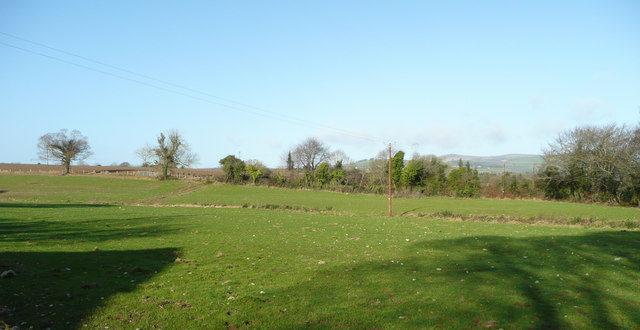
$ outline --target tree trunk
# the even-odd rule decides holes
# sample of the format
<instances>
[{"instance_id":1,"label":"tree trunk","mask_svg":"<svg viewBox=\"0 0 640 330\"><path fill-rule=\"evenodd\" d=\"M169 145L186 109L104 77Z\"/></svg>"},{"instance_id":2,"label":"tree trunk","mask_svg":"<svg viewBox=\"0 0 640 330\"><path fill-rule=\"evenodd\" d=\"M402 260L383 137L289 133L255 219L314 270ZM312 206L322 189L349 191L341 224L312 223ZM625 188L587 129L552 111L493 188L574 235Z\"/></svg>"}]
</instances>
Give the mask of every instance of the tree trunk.
<instances>
[{"instance_id":1,"label":"tree trunk","mask_svg":"<svg viewBox=\"0 0 640 330\"><path fill-rule=\"evenodd\" d=\"M168 165L164 164L162 170L163 170L163 174L162 175L163 179L167 179L168 177Z\"/></svg>"},{"instance_id":2,"label":"tree trunk","mask_svg":"<svg viewBox=\"0 0 640 330\"><path fill-rule=\"evenodd\" d=\"M70 173L70 161L65 161L64 164L65 171L64 171L63 175L66 175Z\"/></svg>"}]
</instances>

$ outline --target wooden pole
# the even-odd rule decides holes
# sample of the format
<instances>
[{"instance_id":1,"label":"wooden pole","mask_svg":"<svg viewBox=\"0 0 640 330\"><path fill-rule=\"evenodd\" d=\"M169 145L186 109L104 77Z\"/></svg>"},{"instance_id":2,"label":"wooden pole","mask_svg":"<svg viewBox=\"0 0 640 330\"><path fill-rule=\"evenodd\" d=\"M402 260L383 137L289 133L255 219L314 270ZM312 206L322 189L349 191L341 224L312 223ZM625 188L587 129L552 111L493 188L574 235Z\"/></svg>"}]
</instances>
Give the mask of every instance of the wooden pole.
<instances>
[{"instance_id":1,"label":"wooden pole","mask_svg":"<svg viewBox=\"0 0 640 330\"><path fill-rule=\"evenodd\" d=\"M391 217L392 215L392 204L391 185L391 168L392 170L391 163L391 144L389 144L389 160L388 179L388 193L389 207L389 211L388 216Z\"/></svg>"},{"instance_id":2,"label":"wooden pole","mask_svg":"<svg viewBox=\"0 0 640 330\"><path fill-rule=\"evenodd\" d=\"M532 186L534 190L535 188L535 177L536 179L535 167L536 163L534 161L532 168Z\"/></svg>"},{"instance_id":3,"label":"wooden pole","mask_svg":"<svg viewBox=\"0 0 640 330\"><path fill-rule=\"evenodd\" d=\"M506 161L503 161L503 172L502 193L502 197L504 200L505 196L505 192L506 170Z\"/></svg>"}]
</instances>

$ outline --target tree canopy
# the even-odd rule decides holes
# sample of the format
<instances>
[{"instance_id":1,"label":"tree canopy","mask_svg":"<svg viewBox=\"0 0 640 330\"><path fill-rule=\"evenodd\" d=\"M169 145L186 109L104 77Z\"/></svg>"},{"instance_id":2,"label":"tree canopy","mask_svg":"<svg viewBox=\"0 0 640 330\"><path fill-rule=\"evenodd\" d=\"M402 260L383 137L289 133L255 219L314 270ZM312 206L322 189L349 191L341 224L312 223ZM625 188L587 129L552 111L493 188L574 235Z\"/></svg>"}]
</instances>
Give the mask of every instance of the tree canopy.
<instances>
[{"instance_id":1,"label":"tree canopy","mask_svg":"<svg viewBox=\"0 0 640 330\"><path fill-rule=\"evenodd\" d=\"M91 149L87 137L82 135L78 130L74 130L69 133L65 128L56 133L48 133L40 137L38 145L39 152L38 154L40 159L48 161L50 158L59 162L64 166L64 173L68 174L70 170L70 166L73 161L80 161L85 159L92 155Z\"/></svg>"},{"instance_id":2,"label":"tree canopy","mask_svg":"<svg viewBox=\"0 0 640 330\"><path fill-rule=\"evenodd\" d=\"M638 203L640 190L640 149L638 128L632 129L625 126L611 124L604 126L590 126L580 127L561 133L544 151L544 162L541 175L546 197L559 198L570 196L577 200L587 197L596 201L614 201L620 203Z\"/></svg>"},{"instance_id":3,"label":"tree canopy","mask_svg":"<svg viewBox=\"0 0 640 330\"><path fill-rule=\"evenodd\" d=\"M224 177L226 182L231 182L238 183L242 181L246 167L246 163L232 155L228 155L220 160L219 163L222 167L224 173Z\"/></svg>"},{"instance_id":4,"label":"tree canopy","mask_svg":"<svg viewBox=\"0 0 640 330\"><path fill-rule=\"evenodd\" d=\"M145 163L149 162L154 165L162 168L162 178L167 179L169 176L168 169L180 166L185 167L190 167L196 160L197 155L191 152L189 145L177 131L174 130L167 133L167 135L161 132L157 139L157 145L153 147L147 146L139 150L138 149L138 154Z\"/></svg>"},{"instance_id":5,"label":"tree canopy","mask_svg":"<svg viewBox=\"0 0 640 330\"><path fill-rule=\"evenodd\" d=\"M309 138L298 145L297 145L292 154L293 159L298 168L310 172L315 171L318 165L324 162L328 161L329 153L329 148L322 142L315 138Z\"/></svg>"}]
</instances>

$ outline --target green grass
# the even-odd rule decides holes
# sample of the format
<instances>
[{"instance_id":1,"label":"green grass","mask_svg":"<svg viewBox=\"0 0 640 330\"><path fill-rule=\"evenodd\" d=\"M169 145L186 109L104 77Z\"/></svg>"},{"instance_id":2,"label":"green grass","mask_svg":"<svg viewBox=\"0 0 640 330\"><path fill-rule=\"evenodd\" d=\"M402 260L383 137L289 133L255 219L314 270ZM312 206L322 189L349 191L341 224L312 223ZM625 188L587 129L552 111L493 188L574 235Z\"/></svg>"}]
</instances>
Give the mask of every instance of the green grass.
<instances>
[{"instance_id":1,"label":"green grass","mask_svg":"<svg viewBox=\"0 0 640 330\"><path fill-rule=\"evenodd\" d=\"M9 325L61 328L152 328L289 327L352 327L403 328L428 327L469 328L490 325L513 328L546 327L637 328L640 324L640 276L640 233L573 228L433 220L422 218L351 217L270 210L136 207L132 206L52 205L2 203L0 207L0 268L16 270L18 276L1 280L0 299L6 311L0 317ZM82 288L95 282L99 287ZM177 257L188 262L174 262Z\"/></svg>"},{"instance_id":2,"label":"green grass","mask_svg":"<svg viewBox=\"0 0 640 330\"><path fill-rule=\"evenodd\" d=\"M347 214L371 216L387 215L388 211L387 196L363 194L347 194L325 191L297 190L274 188L230 185L211 185L190 194L163 200L166 204L184 204L251 205L258 207L277 206L284 208L315 210L321 211L330 210ZM464 199L436 197L418 199L398 198L392 201L395 215L419 214L441 214L448 211L451 215L475 216L479 215L536 218L554 218L618 220L640 220L640 209L634 208L614 207L573 203L527 200Z\"/></svg>"},{"instance_id":3,"label":"green grass","mask_svg":"<svg viewBox=\"0 0 640 330\"><path fill-rule=\"evenodd\" d=\"M219 185L202 186L183 182L81 177L0 176L0 271L15 270L18 276L0 279L0 322L25 328L221 328L225 327L288 328L314 327L399 328L546 328L640 328L640 232L591 228L456 221L426 217L386 217L386 199L381 196ZM602 221L638 221L638 209L549 202L431 198L414 200L400 199L394 202L396 213L438 213L450 217L458 215L481 216L489 215L569 217L601 217ZM132 206L145 203L234 205L259 206L265 209Z\"/></svg>"},{"instance_id":4,"label":"green grass","mask_svg":"<svg viewBox=\"0 0 640 330\"><path fill-rule=\"evenodd\" d=\"M109 203L140 202L175 193L190 185L183 181L172 180L168 181L162 181L141 179L92 176L47 176L13 175L0 175L0 201L19 201L45 203Z\"/></svg>"},{"instance_id":5,"label":"green grass","mask_svg":"<svg viewBox=\"0 0 640 330\"><path fill-rule=\"evenodd\" d=\"M284 209L327 212L344 215L377 216L387 215L388 203L386 196L366 194L346 194L328 191L296 190L277 188L215 184L209 185L174 180L161 181L103 177L81 176L58 177L54 176L15 176L1 175L0 180L0 201L51 203L161 204L172 205L190 204ZM634 229L640 227L640 208L616 207L601 205L529 200L465 199L432 197L416 199L398 198L393 199L393 215L411 215L457 217L465 217L483 220L513 220L528 222L551 219L564 219L563 224L576 224L587 223L593 226Z\"/></svg>"}]
</instances>

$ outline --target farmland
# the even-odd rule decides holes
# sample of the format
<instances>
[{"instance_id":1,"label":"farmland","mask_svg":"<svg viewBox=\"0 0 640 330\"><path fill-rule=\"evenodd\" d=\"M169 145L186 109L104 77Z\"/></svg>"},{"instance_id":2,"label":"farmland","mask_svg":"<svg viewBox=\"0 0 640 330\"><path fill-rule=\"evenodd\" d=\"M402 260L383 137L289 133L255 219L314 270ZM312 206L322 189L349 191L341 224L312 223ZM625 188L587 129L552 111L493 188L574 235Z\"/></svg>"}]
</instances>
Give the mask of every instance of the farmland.
<instances>
[{"instance_id":1,"label":"farmland","mask_svg":"<svg viewBox=\"0 0 640 330\"><path fill-rule=\"evenodd\" d=\"M46 328L109 328L316 327L405 328L426 327L469 328L480 327L509 328L544 327L637 328L640 324L640 233L634 230L640 219L639 209L539 201L436 198L394 200L395 217L387 218L385 196L285 189L89 176L54 177L1 175L0 180L0 271L15 270L16 276L0 280L0 320L11 326ZM579 220L569 226L525 224L529 219L539 224L555 220L594 219L587 227Z\"/></svg>"}]
</instances>

